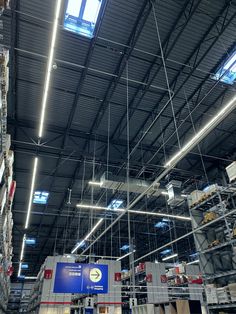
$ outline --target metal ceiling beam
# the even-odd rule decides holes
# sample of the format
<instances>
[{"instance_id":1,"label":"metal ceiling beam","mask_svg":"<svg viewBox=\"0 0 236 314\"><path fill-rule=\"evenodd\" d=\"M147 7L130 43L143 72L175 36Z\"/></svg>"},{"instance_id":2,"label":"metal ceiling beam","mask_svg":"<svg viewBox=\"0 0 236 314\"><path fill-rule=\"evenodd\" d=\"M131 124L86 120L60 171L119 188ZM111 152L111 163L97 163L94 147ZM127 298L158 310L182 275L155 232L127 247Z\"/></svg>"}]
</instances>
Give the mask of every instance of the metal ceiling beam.
<instances>
[{"instance_id":1,"label":"metal ceiling beam","mask_svg":"<svg viewBox=\"0 0 236 314\"><path fill-rule=\"evenodd\" d=\"M73 104L72 108L68 122L66 136L71 126L72 120L73 122L73 118L75 111L75 105L74 105ZM78 164L75 169L74 175L72 179L68 188L72 188L73 185L78 172L80 168L80 164ZM140 21L141 20L139 20L143 13L143 11L148 4L150 5L149 0L145 0L144 5L143 7L142 5L142 9L140 12L138 18L140 18L136 20L137 26L136 24L136 28ZM59 214L58 216L60 216L60 210L62 207L64 203L64 200L67 194L67 189L66 192L64 196L63 197L61 205L59 209ZM57 221L58 218L56 217L54 220L54 221L48 235L50 236L52 230ZM133 37L133 36L131 33L130 41L128 44L133 46L135 43ZM43 246L42 247L42 251L46 244L46 240ZM88 63L90 60L90 52L89 54ZM77 105L78 99L74 99L76 100L76 107ZM86 75L87 71L87 69L85 72ZM83 81L85 77L84 75L83 79ZM94 45L91 46L94 48ZM81 88L80 85L79 88ZM79 92L78 95L79 97ZM132 32L133 34L133 31ZM88 67L88 64L87 65ZM74 103L75 104L75 101Z\"/></svg>"},{"instance_id":2,"label":"metal ceiling beam","mask_svg":"<svg viewBox=\"0 0 236 314\"><path fill-rule=\"evenodd\" d=\"M89 64L95 47L95 43L97 39L97 35L101 25L102 20L107 4L107 0L105 0L102 4L101 8L101 12L99 15L99 19L98 19L95 31L95 35L94 36L91 40L84 66L84 69L78 83L77 87L77 91L70 111L68 120L66 130L64 133L63 139L61 147L62 151L65 148L66 144L66 142L69 130L71 126L75 112L77 105L80 93L83 87L83 86L88 69ZM55 175L53 180L49 189L49 193L55 181L55 177L58 171L58 168L61 162L61 152L60 155L57 161L57 162L54 174ZM64 194L62 199L61 206L64 204L64 200L68 192L67 189ZM41 229L42 219L41 219L38 230L38 234L39 233ZM57 222L55 217L53 224ZM45 212L46 208L45 206L44 210ZM43 245L42 250L44 246L45 245Z\"/></svg>"},{"instance_id":3,"label":"metal ceiling beam","mask_svg":"<svg viewBox=\"0 0 236 314\"><path fill-rule=\"evenodd\" d=\"M122 213L120 216L103 231L93 243L93 244L97 242L96 241L106 234L107 230L108 232L112 226L117 223L122 216ZM214 25L213 23L207 31L204 36L204 40L206 39L206 35L208 35L216 22L218 21L219 17L218 15L216 19L214 19ZM227 23L222 29L220 33L222 34L223 32L231 22L236 15L236 12L228 21ZM158 179L161 178L169 171L167 170L160 174L160 175L158 178ZM141 194L140 196L136 198L133 202L135 204L142 196ZM226 9L229 4L230 3L228 3L221 12L223 15L224 10ZM189 75L187 78L188 81L189 77ZM190 60L192 56L191 54L190 58ZM91 247L92 243L91 245L87 248ZM206 56L206 53L203 54ZM186 80L185 78L185 82L186 84ZM218 35L217 38L219 35L218 33ZM211 44L210 46L212 46Z\"/></svg>"},{"instance_id":4,"label":"metal ceiling beam","mask_svg":"<svg viewBox=\"0 0 236 314\"><path fill-rule=\"evenodd\" d=\"M173 99L177 96L187 82L190 78L192 74L200 64L209 52L210 50L227 28L236 16L235 12L230 18L218 34L211 43L208 48L197 62L195 59L195 63L194 67L187 76L174 94ZM214 28L216 23L218 23L225 11L226 13L229 5L230 5L230 1L227 1L221 11L213 21L212 23L201 39L200 41L193 50L191 54L187 59L185 63L188 64L192 59L198 52L201 46L203 45L210 33ZM184 68L184 66L182 66L180 70L176 76L174 78L170 84L171 88L173 88L177 82ZM131 141L136 138L151 117L151 113L145 120L143 124L136 133L135 135ZM167 94L166 92L157 103L155 107L156 111L160 106L161 102ZM164 106L159 112L159 116L169 104L169 102L167 102ZM159 134L152 143L156 142L160 136L162 134ZM177 111L176 116L180 113L179 112L184 108L182 107ZM162 127L167 128L170 124L169 122L167 125ZM188 102L192 99L189 97Z\"/></svg>"},{"instance_id":5,"label":"metal ceiling beam","mask_svg":"<svg viewBox=\"0 0 236 314\"><path fill-rule=\"evenodd\" d=\"M184 3L180 12L174 22L162 45L165 52L165 60L166 60L175 46L176 43L179 39L194 14L199 6L202 0L198 0L195 6L193 6L195 0L188 0L184 2ZM138 107L155 79L157 75L160 71L163 66L162 61L158 66L158 67L150 80L149 79L154 66L159 59L159 56L154 58L152 62L142 80L142 81L147 82L147 86L141 90L142 92L135 106ZM124 130L125 126L121 128L122 123L124 120L126 113L124 113L116 127L111 136L111 141L116 135L119 128L120 130L117 136L118 138ZM130 115L130 121L134 113L132 107L134 104L136 99L140 93L140 89L137 89L137 91L129 103ZM174 39L170 47L168 47L171 39L175 35L175 31L178 25L183 18L185 16L185 21L181 27L178 33ZM157 54L158 56L160 53L160 48ZM150 114L151 115L153 114L153 110ZM190 6L191 10L188 10Z\"/></svg>"}]
</instances>

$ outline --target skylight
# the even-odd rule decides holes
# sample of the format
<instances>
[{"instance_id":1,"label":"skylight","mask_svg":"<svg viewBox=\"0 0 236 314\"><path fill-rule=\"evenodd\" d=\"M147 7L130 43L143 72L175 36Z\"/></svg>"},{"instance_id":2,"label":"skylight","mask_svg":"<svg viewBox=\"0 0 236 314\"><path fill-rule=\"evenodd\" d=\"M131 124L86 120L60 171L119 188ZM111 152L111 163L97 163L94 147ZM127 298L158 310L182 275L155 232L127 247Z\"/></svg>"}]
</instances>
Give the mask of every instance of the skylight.
<instances>
[{"instance_id":1,"label":"skylight","mask_svg":"<svg viewBox=\"0 0 236 314\"><path fill-rule=\"evenodd\" d=\"M25 240L25 244L28 245L35 245L36 243L36 239L34 238L26 238Z\"/></svg>"},{"instance_id":2,"label":"skylight","mask_svg":"<svg viewBox=\"0 0 236 314\"><path fill-rule=\"evenodd\" d=\"M157 222L154 226L154 227L158 228L163 229L169 228L169 225L171 221L169 219L163 218L162 221Z\"/></svg>"},{"instance_id":3,"label":"skylight","mask_svg":"<svg viewBox=\"0 0 236 314\"><path fill-rule=\"evenodd\" d=\"M96 24L100 9L101 8L102 0L68 0L65 14L64 23L64 29L68 30L77 34L85 36L89 38L93 37Z\"/></svg>"},{"instance_id":4,"label":"skylight","mask_svg":"<svg viewBox=\"0 0 236 314\"><path fill-rule=\"evenodd\" d=\"M172 252L172 250L170 249L166 249L163 251L159 253L163 256L164 255L166 255Z\"/></svg>"},{"instance_id":5,"label":"skylight","mask_svg":"<svg viewBox=\"0 0 236 314\"><path fill-rule=\"evenodd\" d=\"M233 85L236 80L236 49L226 60L220 67L212 78L216 80L219 80L227 84ZM223 73L226 72L225 74Z\"/></svg>"},{"instance_id":6,"label":"skylight","mask_svg":"<svg viewBox=\"0 0 236 314\"><path fill-rule=\"evenodd\" d=\"M21 269L25 269L24 270L29 268L29 265L24 263L24 264L21 265Z\"/></svg>"},{"instance_id":7,"label":"skylight","mask_svg":"<svg viewBox=\"0 0 236 314\"><path fill-rule=\"evenodd\" d=\"M127 244L123 245L120 249L120 250L124 251L128 250L130 246Z\"/></svg>"},{"instance_id":8,"label":"skylight","mask_svg":"<svg viewBox=\"0 0 236 314\"><path fill-rule=\"evenodd\" d=\"M48 199L49 195L49 192L43 191L36 191L34 192L33 203L35 204L39 204L43 205L47 204Z\"/></svg>"},{"instance_id":9,"label":"skylight","mask_svg":"<svg viewBox=\"0 0 236 314\"><path fill-rule=\"evenodd\" d=\"M113 210L117 209L123 204L123 200L115 199L114 200L113 199L109 205L108 204L108 209L112 209Z\"/></svg>"}]
</instances>

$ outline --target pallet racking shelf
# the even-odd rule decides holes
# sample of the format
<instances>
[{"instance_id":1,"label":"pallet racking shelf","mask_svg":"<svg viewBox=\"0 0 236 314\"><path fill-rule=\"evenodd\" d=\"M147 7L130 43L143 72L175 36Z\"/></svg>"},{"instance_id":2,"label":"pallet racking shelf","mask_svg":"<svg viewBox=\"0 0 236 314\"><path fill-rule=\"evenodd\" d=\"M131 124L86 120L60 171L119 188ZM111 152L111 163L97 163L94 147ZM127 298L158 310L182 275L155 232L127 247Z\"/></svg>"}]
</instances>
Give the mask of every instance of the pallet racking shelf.
<instances>
[{"instance_id":1,"label":"pallet racking shelf","mask_svg":"<svg viewBox=\"0 0 236 314\"><path fill-rule=\"evenodd\" d=\"M200 197L198 201L192 206L190 206L190 215L192 219L192 226L193 230L197 229L200 225L204 227L194 233L194 238L197 251L199 256L200 266L203 276L206 295L206 300L208 304L210 313L214 313L214 309L225 309L225 303L231 307L236 309L236 303L232 303L231 295L227 293L229 284L236 282L236 240L234 237L234 232L236 216L235 210L236 194L234 185L230 184L225 187L219 187L218 185L214 185L214 191L206 196ZM205 227L203 225L211 222Z\"/></svg>"},{"instance_id":2,"label":"pallet racking shelf","mask_svg":"<svg viewBox=\"0 0 236 314\"><path fill-rule=\"evenodd\" d=\"M7 305L10 292L10 277L13 271L12 262L12 254L13 250L12 245L12 230L13 226L12 211L12 205L16 184L16 183L13 179L13 171L14 153L10 150L11 142L10 135L7 134L7 97L9 85L9 71L8 67L9 57L9 51L0 45L0 133L0 206L0 313L5 313L7 309ZM0 8L1 10L1 3Z\"/></svg>"}]
</instances>

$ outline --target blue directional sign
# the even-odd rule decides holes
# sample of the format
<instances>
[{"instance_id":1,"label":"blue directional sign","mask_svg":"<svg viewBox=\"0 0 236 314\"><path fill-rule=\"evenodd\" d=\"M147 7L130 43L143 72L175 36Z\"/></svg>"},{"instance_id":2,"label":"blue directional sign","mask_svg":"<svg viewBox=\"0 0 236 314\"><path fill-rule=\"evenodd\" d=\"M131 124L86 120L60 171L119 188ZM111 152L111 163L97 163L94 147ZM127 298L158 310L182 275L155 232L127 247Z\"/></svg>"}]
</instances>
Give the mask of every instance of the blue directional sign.
<instances>
[{"instance_id":1,"label":"blue directional sign","mask_svg":"<svg viewBox=\"0 0 236 314\"><path fill-rule=\"evenodd\" d=\"M95 294L103 294L108 293L108 265L94 264L88 264L66 263L57 263L54 285L53 293L72 293Z\"/></svg>"}]
</instances>

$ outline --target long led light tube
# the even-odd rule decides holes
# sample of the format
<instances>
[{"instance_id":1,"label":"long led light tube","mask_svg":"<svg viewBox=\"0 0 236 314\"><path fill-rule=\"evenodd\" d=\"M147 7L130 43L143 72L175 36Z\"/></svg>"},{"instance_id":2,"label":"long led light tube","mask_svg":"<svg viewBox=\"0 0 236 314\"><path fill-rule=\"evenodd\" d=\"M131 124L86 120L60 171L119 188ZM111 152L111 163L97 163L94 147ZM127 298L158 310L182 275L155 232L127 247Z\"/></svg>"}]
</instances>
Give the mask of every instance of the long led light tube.
<instances>
[{"instance_id":1,"label":"long led light tube","mask_svg":"<svg viewBox=\"0 0 236 314\"><path fill-rule=\"evenodd\" d=\"M173 254L169 256L162 258L162 261L166 261L173 258L177 257L179 255L176 253L174 254Z\"/></svg>"},{"instance_id":2,"label":"long led light tube","mask_svg":"<svg viewBox=\"0 0 236 314\"><path fill-rule=\"evenodd\" d=\"M236 96L235 96L204 126L200 131L195 134L192 139L191 139L164 165L165 168L172 167L174 167L177 163L180 160L194 147L206 136L227 116L230 112L236 108Z\"/></svg>"},{"instance_id":3,"label":"long led light tube","mask_svg":"<svg viewBox=\"0 0 236 314\"><path fill-rule=\"evenodd\" d=\"M194 264L199 263L199 260L198 259L187 263L187 265L191 265Z\"/></svg>"},{"instance_id":4,"label":"long led light tube","mask_svg":"<svg viewBox=\"0 0 236 314\"><path fill-rule=\"evenodd\" d=\"M118 258L117 261L119 261L131 255L131 254L136 252L136 250L131 251L133 252L128 252L128 253Z\"/></svg>"},{"instance_id":5,"label":"long led light tube","mask_svg":"<svg viewBox=\"0 0 236 314\"><path fill-rule=\"evenodd\" d=\"M165 217L175 219L189 221L191 221L191 218L186 216L182 216L169 214L159 213L154 212L150 212L134 210L128 210L129 213L133 214L148 215L152 216Z\"/></svg>"},{"instance_id":6,"label":"long led light tube","mask_svg":"<svg viewBox=\"0 0 236 314\"><path fill-rule=\"evenodd\" d=\"M52 68L54 55L55 45L59 21L60 10L61 8L62 0L57 0L57 2L54 20L53 25L52 37L51 42L49 57L48 62L46 75L44 89L43 97L42 102L42 106L41 113L39 130L38 137L41 138L43 133L43 129L45 117L46 106L48 97L48 93L50 80Z\"/></svg>"},{"instance_id":7,"label":"long led light tube","mask_svg":"<svg viewBox=\"0 0 236 314\"><path fill-rule=\"evenodd\" d=\"M25 245L26 234L25 233L22 239L22 244L19 263L18 273L18 277L20 277L21 273L21 268L24 255L24 251Z\"/></svg>"},{"instance_id":8,"label":"long led light tube","mask_svg":"<svg viewBox=\"0 0 236 314\"><path fill-rule=\"evenodd\" d=\"M37 172L38 162L38 158L36 157L35 156L34 163L32 177L30 193L29 201L28 206L26 221L25 225L25 229L27 229L29 224L29 220L32 206L32 202L34 190L36 176Z\"/></svg>"},{"instance_id":9,"label":"long led light tube","mask_svg":"<svg viewBox=\"0 0 236 314\"><path fill-rule=\"evenodd\" d=\"M82 245L83 242L84 244L84 241L88 240L91 235L92 235L102 222L103 222L104 218L101 218L94 226L91 230L81 242L79 242L71 252L71 254L75 253L78 248Z\"/></svg>"},{"instance_id":10,"label":"long led light tube","mask_svg":"<svg viewBox=\"0 0 236 314\"><path fill-rule=\"evenodd\" d=\"M164 217L181 220L190 221L191 221L191 218L186 216L175 215L162 213L151 212L135 210L128 210L126 211L131 214L148 215L153 216ZM94 205L80 204L75 205L79 208L91 209L100 210L108 210L116 212L124 212L127 210L125 209L123 208L111 209L107 207L98 206Z\"/></svg>"},{"instance_id":11,"label":"long led light tube","mask_svg":"<svg viewBox=\"0 0 236 314\"><path fill-rule=\"evenodd\" d=\"M90 184L88 185L99 186L101 187L103 183L102 182L94 181L89 181L88 183Z\"/></svg>"}]
</instances>

